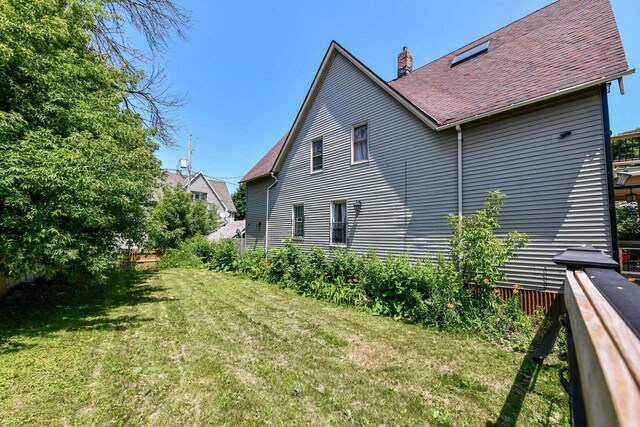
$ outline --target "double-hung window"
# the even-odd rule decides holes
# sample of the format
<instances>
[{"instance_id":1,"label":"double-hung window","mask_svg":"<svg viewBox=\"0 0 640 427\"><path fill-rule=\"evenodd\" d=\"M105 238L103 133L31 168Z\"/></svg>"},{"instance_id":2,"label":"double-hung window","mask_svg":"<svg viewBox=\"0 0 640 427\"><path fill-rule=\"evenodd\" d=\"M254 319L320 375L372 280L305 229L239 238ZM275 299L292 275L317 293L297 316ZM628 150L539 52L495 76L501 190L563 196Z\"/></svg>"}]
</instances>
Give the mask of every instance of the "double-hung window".
<instances>
[{"instance_id":1,"label":"double-hung window","mask_svg":"<svg viewBox=\"0 0 640 427\"><path fill-rule=\"evenodd\" d=\"M304 207L303 203L298 205L293 205L292 228L292 233L293 237L304 237Z\"/></svg>"},{"instance_id":2,"label":"double-hung window","mask_svg":"<svg viewBox=\"0 0 640 427\"><path fill-rule=\"evenodd\" d=\"M192 199L195 200L207 200L207 194L206 192L202 192L192 191Z\"/></svg>"},{"instance_id":3,"label":"double-hung window","mask_svg":"<svg viewBox=\"0 0 640 427\"><path fill-rule=\"evenodd\" d=\"M369 160L368 137L368 124L364 123L353 127L353 137L352 135L353 145L352 149L353 153L353 162L355 163Z\"/></svg>"},{"instance_id":4,"label":"double-hung window","mask_svg":"<svg viewBox=\"0 0 640 427\"><path fill-rule=\"evenodd\" d=\"M318 138L320 139L313 140L311 149L312 153L311 166L311 172L323 171L323 138Z\"/></svg>"},{"instance_id":5,"label":"double-hung window","mask_svg":"<svg viewBox=\"0 0 640 427\"><path fill-rule=\"evenodd\" d=\"M331 244L344 245L347 241L347 208L346 201L336 201L331 203Z\"/></svg>"}]
</instances>

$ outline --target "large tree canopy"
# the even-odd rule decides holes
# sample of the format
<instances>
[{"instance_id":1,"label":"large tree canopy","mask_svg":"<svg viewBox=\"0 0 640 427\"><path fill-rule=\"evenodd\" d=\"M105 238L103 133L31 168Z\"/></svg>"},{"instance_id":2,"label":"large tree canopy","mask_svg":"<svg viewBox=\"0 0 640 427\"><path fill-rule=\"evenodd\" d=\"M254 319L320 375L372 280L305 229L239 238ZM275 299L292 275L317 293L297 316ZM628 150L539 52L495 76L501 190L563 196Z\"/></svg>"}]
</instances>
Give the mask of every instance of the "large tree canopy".
<instances>
[{"instance_id":1,"label":"large tree canopy","mask_svg":"<svg viewBox=\"0 0 640 427\"><path fill-rule=\"evenodd\" d=\"M142 229L143 205L150 197L160 172L159 163L153 154L158 145L152 140L155 130L145 125L144 117L126 106L145 74L107 60L105 52L95 48L95 32L102 21L116 22L121 18L105 9L105 1L0 0L0 254L4 256L9 275L19 274L25 267L51 275L62 273L98 273L112 263L116 242L123 237L138 240Z\"/></svg>"}]
</instances>

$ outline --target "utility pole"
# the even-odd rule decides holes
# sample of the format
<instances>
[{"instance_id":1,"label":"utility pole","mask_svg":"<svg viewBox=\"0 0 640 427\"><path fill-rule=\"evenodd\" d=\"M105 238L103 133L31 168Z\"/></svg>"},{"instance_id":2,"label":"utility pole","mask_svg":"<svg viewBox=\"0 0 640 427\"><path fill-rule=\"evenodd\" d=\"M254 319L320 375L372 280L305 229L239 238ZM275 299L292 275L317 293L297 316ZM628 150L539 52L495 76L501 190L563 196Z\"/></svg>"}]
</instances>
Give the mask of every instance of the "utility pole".
<instances>
[{"instance_id":1,"label":"utility pole","mask_svg":"<svg viewBox=\"0 0 640 427\"><path fill-rule=\"evenodd\" d=\"M190 191L191 183L191 170L192 148L192 136L190 133L188 140L187 172L187 190L191 195Z\"/></svg>"}]
</instances>

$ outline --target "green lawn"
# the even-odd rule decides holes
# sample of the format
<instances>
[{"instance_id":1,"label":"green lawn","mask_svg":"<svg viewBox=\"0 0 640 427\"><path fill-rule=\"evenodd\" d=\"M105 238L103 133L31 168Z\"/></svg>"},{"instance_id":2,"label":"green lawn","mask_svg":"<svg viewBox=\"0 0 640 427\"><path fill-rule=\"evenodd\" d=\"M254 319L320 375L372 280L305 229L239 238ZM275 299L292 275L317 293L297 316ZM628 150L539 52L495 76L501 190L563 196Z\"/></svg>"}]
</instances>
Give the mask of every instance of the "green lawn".
<instances>
[{"instance_id":1,"label":"green lawn","mask_svg":"<svg viewBox=\"0 0 640 427\"><path fill-rule=\"evenodd\" d=\"M523 362L525 355L508 351L482 340L443 333L300 296L269 285L209 271L173 269L156 272L121 272L105 286L74 287L62 285L16 289L0 302L0 425L305 425L531 425L567 424L567 399L557 381L557 365L546 365L536 373L532 364ZM551 356L549 363L556 363L557 357Z\"/></svg>"}]
</instances>

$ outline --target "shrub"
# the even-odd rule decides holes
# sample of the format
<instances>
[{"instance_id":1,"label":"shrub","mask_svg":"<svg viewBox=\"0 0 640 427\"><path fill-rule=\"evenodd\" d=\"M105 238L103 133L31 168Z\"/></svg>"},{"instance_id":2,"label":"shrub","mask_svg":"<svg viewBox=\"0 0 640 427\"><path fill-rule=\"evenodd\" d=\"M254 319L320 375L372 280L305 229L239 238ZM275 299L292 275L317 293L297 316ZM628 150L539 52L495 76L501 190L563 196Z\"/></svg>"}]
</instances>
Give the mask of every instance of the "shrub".
<instances>
[{"instance_id":1,"label":"shrub","mask_svg":"<svg viewBox=\"0 0 640 427\"><path fill-rule=\"evenodd\" d=\"M351 283L354 279L358 280L358 277L362 275L364 268L365 262L363 257L346 248L339 248L334 251L330 260L327 266L328 268L328 280L334 283L341 279L346 282Z\"/></svg>"},{"instance_id":2,"label":"shrub","mask_svg":"<svg viewBox=\"0 0 640 427\"><path fill-rule=\"evenodd\" d=\"M205 264L209 263L213 255L215 248L215 244L211 242L204 236L195 236L179 244L179 248L181 248L195 255Z\"/></svg>"},{"instance_id":3,"label":"shrub","mask_svg":"<svg viewBox=\"0 0 640 427\"><path fill-rule=\"evenodd\" d=\"M425 279L429 285L426 294L414 293L414 298L416 301L415 318L427 324L446 330L461 328L465 325L465 315L468 315L472 298L471 291L464 287L456 266L449 260L440 254L434 264L425 264Z\"/></svg>"},{"instance_id":4,"label":"shrub","mask_svg":"<svg viewBox=\"0 0 640 427\"><path fill-rule=\"evenodd\" d=\"M238 272L245 275L254 280L266 280L267 278L268 265L265 252L262 248L257 248L259 249L246 250L241 254L238 260Z\"/></svg>"},{"instance_id":5,"label":"shrub","mask_svg":"<svg viewBox=\"0 0 640 427\"><path fill-rule=\"evenodd\" d=\"M415 316L414 312L417 305L416 295L425 295L428 284L425 264L412 264L406 256L390 257L383 261L372 250L367 257L362 278L363 288L370 302L373 313L391 316L398 319L412 320Z\"/></svg>"},{"instance_id":6,"label":"shrub","mask_svg":"<svg viewBox=\"0 0 640 427\"><path fill-rule=\"evenodd\" d=\"M239 257L237 244L235 240L231 239L224 239L218 242L212 244L213 249L209 263L209 268L218 271L235 271L238 269Z\"/></svg>"},{"instance_id":7,"label":"shrub","mask_svg":"<svg viewBox=\"0 0 640 427\"><path fill-rule=\"evenodd\" d=\"M453 229L450 239L451 254L453 261L465 284L475 284L478 288L478 299L488 302L494 288L498 282L505 279L504 273L500 269L509 260L515 257L517 251L528 243L528 235L513 230L504 237L497 237L494 232L500 228L498 219L506 196L498 191L492 191L484 201L484 207L472 215L461 218L457 215L449 215L448 223Z\"/></svg>"},{"instance_id":8,"label":"shrub","mask_svg":"<svg viewBox=\"0 0 640 427\"><path fill-rule=\"evenodd\" d=\"M267 274L268 282L281 284L282 286L297 290L299 292L304 293L308 285L316 279L321 279L323 272L315 270L311 264L309 255L302 251L299 245L293 243L291 239L283 240L284 246L272 250L269 257L269 266ZM317 252L315 256L317 259Z\"/></svg>"},{"instance_id":9,"label":"shrub","mask_svg":"<svg viewBox=\"0 0 640 427\"><path fill-rule=\"evenodd\" d=\"M209 234L217 227L216 210L208 211L204 201L192 201L191 196L186 190L179 186L174 188L165 186L162 195L156 204L149 209L147 222L148 246L159 249L176 248L181 243L195 236Z\"/></svg>"},{"instance_id":10,"label":"shrub","mask_svg":"<svg viewBox=\"0 0 640 427\"><path fill-rule=\"evenodd\" d=\"M203 268L204 264L200 258L190 248L182 246L182 247L170 249L166 250L160 261L160 268Z\"/></svg>"}]
</instances>

